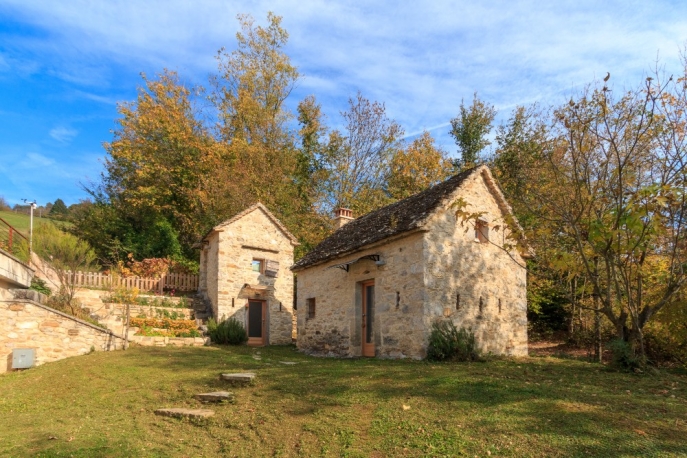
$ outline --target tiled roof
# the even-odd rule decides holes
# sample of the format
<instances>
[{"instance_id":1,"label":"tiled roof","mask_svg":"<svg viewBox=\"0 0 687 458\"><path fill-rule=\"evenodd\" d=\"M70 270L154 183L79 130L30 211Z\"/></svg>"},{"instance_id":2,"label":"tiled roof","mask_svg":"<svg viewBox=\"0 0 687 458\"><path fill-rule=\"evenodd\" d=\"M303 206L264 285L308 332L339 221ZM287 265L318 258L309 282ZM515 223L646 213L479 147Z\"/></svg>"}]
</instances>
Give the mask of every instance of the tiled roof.
<instances>
[{"instance_id":1,"label":"tiled roof","mask_svg":"<svg viewBox=\"0 0 687 458\"><path fill-rule=\"evenodd\" d=\"M426 219L475 171L485 166L479 166L460 173L426 190L362 216L344 225L323 241L293 265L291 270L298 270L333 259L373 243L407 232L421 228Z\"/></svg>"}]
</instances>

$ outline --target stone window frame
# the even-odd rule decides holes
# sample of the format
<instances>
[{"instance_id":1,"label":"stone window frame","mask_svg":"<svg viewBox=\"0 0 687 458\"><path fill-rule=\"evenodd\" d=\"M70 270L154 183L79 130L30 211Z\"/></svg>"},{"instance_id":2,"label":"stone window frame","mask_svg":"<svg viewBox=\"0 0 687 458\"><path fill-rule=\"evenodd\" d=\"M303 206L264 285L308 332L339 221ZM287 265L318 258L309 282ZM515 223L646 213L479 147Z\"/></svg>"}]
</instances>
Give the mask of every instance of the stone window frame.
<instances>
[{"instance_id":1,"label":"stone window frame","mask_svg":"<svg viewBox=\"0 0 687 458\"><path fill-rule=\"evenodd\" d=\"M314 319L316 315L316 300L313 296L313 298L307 298L306 301L306 314L307 312L306 318L307 320Z\"/></svg>"}]
</instances>

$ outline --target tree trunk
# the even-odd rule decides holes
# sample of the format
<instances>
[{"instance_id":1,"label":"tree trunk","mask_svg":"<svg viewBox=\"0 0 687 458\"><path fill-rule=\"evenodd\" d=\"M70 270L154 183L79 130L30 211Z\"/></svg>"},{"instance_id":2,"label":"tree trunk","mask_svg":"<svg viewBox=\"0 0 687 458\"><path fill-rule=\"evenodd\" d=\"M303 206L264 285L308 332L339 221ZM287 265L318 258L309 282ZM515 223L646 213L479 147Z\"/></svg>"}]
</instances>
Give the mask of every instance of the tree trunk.
<instances>
[{"instance_id":1,"label":"tree trunk","mask_svg":"<svg viewBox=\"0 0 687 458\"><path fill-rule=\"evenodd\" d=\"M601 337L601 328L600 309L599 298L595 294L594 299L595 306L594 315L594 331L595 335L594 342L594 357L595 361L602 363L603 355Z\"/></svg>"}]
</instances>

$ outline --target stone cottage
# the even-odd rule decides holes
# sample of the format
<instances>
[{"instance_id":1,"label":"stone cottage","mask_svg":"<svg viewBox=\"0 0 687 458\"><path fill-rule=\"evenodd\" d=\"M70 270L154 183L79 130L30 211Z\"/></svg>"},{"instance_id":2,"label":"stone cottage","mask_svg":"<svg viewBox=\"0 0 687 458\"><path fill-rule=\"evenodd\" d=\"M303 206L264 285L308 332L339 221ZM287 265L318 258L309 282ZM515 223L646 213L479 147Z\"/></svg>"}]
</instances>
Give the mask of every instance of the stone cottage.
<instances>
[{"instance_id":1,"label":"stone cottage","mask_svg":"<svg viewBox=\"0 0 687 458\"><path fill-rule=\"evenodd\" d=\"M233 318L244 324L249 336L248 345L290 344L295 334L295 321L293 311L293 276L289 269L293 262L293 251L298 241L263 204L258 203L213 228L204 238L201 245L199 292L211 306L213 316L218 320Z\"/></svg>"},{"instance_id":2,"label":"stone cottage","mask_svg":"<svg viewBox=\"0 0 687 458\"><path fill-rule=\"evenodd\" d=\"M425 358L431 326L436 320L449 319L458 327L472 330L482 351L515 356L527 355L526 278L523 259L527 254L507 249L507 236L511 230L521 230L487 166L479 166L457 175L427 190L355 219L348 209L339 209L335 218L336 231L292 266L292 270L297 274L298 348L307 353L334 356L372 356L394 358ZM473 217L456 216L459 202Z\"/></svg>"}]
</instances>

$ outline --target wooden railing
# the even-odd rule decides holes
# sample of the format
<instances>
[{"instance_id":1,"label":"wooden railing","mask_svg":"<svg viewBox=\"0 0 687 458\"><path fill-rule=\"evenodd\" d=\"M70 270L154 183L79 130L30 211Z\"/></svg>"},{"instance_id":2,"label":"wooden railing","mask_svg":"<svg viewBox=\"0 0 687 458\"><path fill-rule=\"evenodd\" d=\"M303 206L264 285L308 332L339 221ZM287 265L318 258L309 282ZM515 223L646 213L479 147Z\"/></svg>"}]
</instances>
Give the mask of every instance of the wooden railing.
<instances>
[{"instance_id":1,"label":"wooden railing","mask_svg":"<svg viewBox=\"0 0 687 458\"><path fill-rule=\"evenodd\" d=\"M3 219L0 217L0 248L18 257L20 249L20 243L24 242L28 244L28 239L20 232Z\"/></svg>"},{"instance_id":2,"label":"wooden railing","mask_svg":"<svg viewBox=\"0 0 687 458\"><path fill-rule=\"evenodd\" d=\"M169 290L184 291L196 291L198 288L199 275L170 273L158 278L126 277L109 275L98 272L82 272L78 271L70 274L70 281L73 281L75 286L80 287L107 288L123 288L130 289L137 288L141 291L148 291L162 293Z\"/></svg>"}]
</instances>

